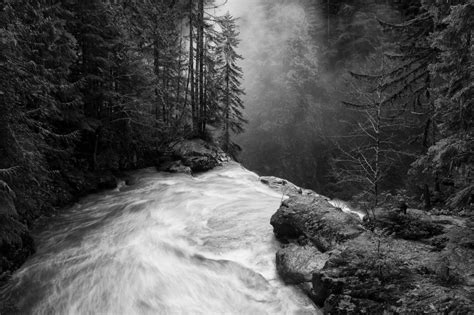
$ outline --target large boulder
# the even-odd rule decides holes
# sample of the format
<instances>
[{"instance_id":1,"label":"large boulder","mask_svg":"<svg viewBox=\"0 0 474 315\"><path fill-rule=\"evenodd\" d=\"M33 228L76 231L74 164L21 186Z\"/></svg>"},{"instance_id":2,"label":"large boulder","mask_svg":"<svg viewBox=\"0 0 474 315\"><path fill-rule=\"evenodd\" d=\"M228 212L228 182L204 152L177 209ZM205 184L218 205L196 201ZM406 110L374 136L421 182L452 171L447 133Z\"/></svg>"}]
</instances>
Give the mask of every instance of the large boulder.
<instances>
[{"instance_id":1,"label":"large boulder","mask_svg":"<svg viewBox=\"0 0 474 315\"><path fill-rule=\"evenodd\" d=\"M289 196L295 195L299 195L303 194L303 189L292 183L284 179L272 176L263 176L259 178L260 182L261 182L266 185L270 188L276 191Z\"/></svg>"},{"instance_id":2,"label":"large boulder","mask_svg":"<svg viewBox=\"0 0 474 315\"><path fill-rule=\"evenodd\" d=\"M103 174L98 177L97 182L97 189L98 191L107 190L112 190L118 187L118 181L117 179L114 175L110 174Z\"/></svg>"},{"instance_id":3,"label":"large boulder","mask_svg":"<svg viewBox=\"0 0 474 315\"><path fill-rule=\"evenodd\" d=\"M272 176L263 176L259 178L261 183L266 185L273 190L283 194L283 195L290 196L306 195L317 196L329 200L329 198L320 195L311 190L302 188L298 186L287 180L280 178Z\"/></svg>"},{"instance_id":4,"label":"large boulder","mask_svg":"<svg viewBox=\"0 0 474 315\"><path fill-rule=\"evenodd\" d=\"M377 209L375 219L363 222L356 216L331 205L327 198L313 194L303 194L289 183L278 179L264 179L271 188L287 187L289 198L283 202L271 219L276 237L284 244L276 255L277 271L286 283L298 285L326 314L401 314L412 313L469 314L474 307L474 274L471 269L474 264L474 219L448 216L434 216L422 211L410 209L407 214L389 209Z\"/></svg>"},{"instance_id":5,"label":"large boulder","mask_svg":"<svg viewBox=\"0 0 474 315\"><path fill-rule=\"evenodd\" d=\"M301 195L299 196L293 196L283 202L278 210L271 218L271 224L274 229L274 233L278 239L284 242L288 242L293 239L304 238L314 245L320 252L325 252L334 248L339 244L347 240L352 239L361 234L364 230L359 220L350 214L344 213L341 209L333 207L326 198L319 196L314 196L310 195L306 196Z\"/></svg>"},{"instance_id":6,"label":"large boulder","mask_svg":"<svg viewBox=\"0 0 474 315\"><path fill-rule=\"evenodd\" d=\"M453 261L444 260L445 254L436 252L431 245L407 240L382 237L376 234L367 232L354 239L349 241L334 251L323 268L313 273L312 284L312 297L316 304L324 308L324 312L328 314L366 313L371 314L393 313L395 314L404 313L422 314L426 313L465 314L473 307L472 294L472 283L469 283L470 267L474 263L472 253L467 250L462 251L464 257L453 257L452 252L446 251L447 256ZM450 274L453 278L443 278Z\"/></svg>"},{"instance_id":7,"label":"large boulder","mask_svg":"<svg viewBox=\"0 0 474 315\"><path fill-rule=\"evenodd\" d=\"M175 159L182 161L183 164L188 167L194 172L203 172L214 168L224 162L228 161L229 157L218 147L200 139L194 139L192 140L186 140L175 143L171 145L170 150Z\"/></svg>"},{"instance_id":8,"label":"large boulder","mask_svg":"<svg viewBox=\"0 0 474 315\"><path fill-rule=\"evenodd\" d=\"M183 162L179 161L171 161L173 162L168 162L161 165L158 169L163 172L176 173L188 174L191 175L192 171L190 167L183 164Z\"/></svg>"},{"instance_id":9,"label":"large boulder","mask_svg":"<svg viewBox=\"0 0 474 315\"><path fill-rule=\"evenodd\" d=\"M312 246L299 246L295 244L290 244L279 250L276 255L276 265L278 273L285 283L290 284L300 284L304 282L310 282L312 278L313 273L323 268L329 256L326 254L322 253Z\"/></svg>"}]
</instances>

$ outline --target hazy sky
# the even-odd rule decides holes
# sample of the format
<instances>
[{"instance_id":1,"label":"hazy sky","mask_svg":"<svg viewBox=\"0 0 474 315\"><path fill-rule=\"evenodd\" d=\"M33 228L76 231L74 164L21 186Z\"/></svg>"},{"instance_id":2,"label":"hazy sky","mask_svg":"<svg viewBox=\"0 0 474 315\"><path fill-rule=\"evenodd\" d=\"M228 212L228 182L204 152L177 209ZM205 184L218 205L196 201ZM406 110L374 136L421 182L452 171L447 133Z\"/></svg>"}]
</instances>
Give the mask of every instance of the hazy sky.
<instances>
[{"instance_id":1,"label":"hazy sky","mask_svg":"<svg viewBox=\"0 0 474 315\"><path fill-rule=\"evenodd\" d=\"M252 11L253 8L257 6L256 4L260 1L258 0L228 0L225 6L224 10L229 11L230 11L232 15L237 16L241 16L245 14L247 12ZM220 4L225 2L225 0L217 0L215 3Z\"/></svg>"}]
</instances>

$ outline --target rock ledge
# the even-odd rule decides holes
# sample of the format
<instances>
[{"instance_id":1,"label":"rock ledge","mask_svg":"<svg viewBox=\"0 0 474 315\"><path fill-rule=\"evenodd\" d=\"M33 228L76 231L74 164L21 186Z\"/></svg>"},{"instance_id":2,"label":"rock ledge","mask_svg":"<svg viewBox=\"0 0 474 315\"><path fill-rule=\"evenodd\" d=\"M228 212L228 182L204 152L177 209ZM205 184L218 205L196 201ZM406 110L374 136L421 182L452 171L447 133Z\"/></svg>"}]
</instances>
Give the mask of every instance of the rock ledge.
<instances>
[{"instance_id":1,"label":"rock ledge","mask_svg":"<svg viewBox=\"0 0 474 315\"><path fill-rule=\"evenodd\" d=\"M406 215L379 209L377 220L364 223L356 216L331 205L325 197L304 190L286 181L275 178L262 178L262 182L289 196L271 218L275 236L282 242L282 247L276 254L277 271L284 282L299 286L326 314L425 314L429 313L452 314L470 314L474 307L474 259L473 233L474 219L448 216L439 217L412 209Z\"/></svg>"}]
</instances>

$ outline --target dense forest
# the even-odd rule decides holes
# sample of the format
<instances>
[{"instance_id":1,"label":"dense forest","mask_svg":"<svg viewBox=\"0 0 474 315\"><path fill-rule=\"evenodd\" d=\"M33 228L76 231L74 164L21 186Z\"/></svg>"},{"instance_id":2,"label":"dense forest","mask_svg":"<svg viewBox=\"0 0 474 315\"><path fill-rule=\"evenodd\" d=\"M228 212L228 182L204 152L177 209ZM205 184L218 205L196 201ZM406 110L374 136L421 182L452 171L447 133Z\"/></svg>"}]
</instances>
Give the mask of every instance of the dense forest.
<instances>
[{"instance_id":1,"label":"dense forest","mask_svg":"<svg viewBox=\"0 0 474 315\"><path fill-rule=\"evenodd\" d=\"M472 209L474 202L473 166L474 26L474 0L0 0L0 313L140 313L193 312L284 313L311 312L317 304L327 313L336 310L378 314L390 310L400 313L462 313L472 308Z\"/></svg>"},{"instance_id":2,"label":"dense forest","mask_svg":"<svg viewBox=\"0 0 474 315\"><path fill-rule=\"evenodd\" d=\"M6 0L0 2L0 184L1 191L0 234L0 274L19 265L31 250L31 242L25 230L38 216L53 213L55 208L65 205L81 195L101 189L114 187L116 172L157 165L170 142L195 137L213 141L231 155L236 155L240 148L232 141L233 135L243 131L241 76L242 71L238 64L240 56L235 50L239 43L235 19L229 14L215 16L213 1L91 1Z\"/></svg>"},{"instance_id":3,"label":"dense forest","mask_svg":"<svg viewBox=\"0 0 474 315\"><path fill-rule=\"evenodd\" d=\"M371 207L389 199L410 200L410 206L443 207L460 210L472 203L472 171L473 133L472 129L473 73L472 17L474 8L472 1L270 1L261 0L258 14L249 12L242 22L263 30L243 35L253 40L255 47L246 47L245 84L247 95L245 100L249 122L246 132L238 138L244 150L241 157L245 165L261 174L276 175L333 197L368 202Z\"/></svg>"},{"instance_id":4,"label":"dense forest","mask_svg":"<svg viewBox=\"0 0 474 315\"><path fill-rule=\"evenodd\" d=\"M248 167L262 175L276 175L329 196L361 202L373 207L394 199L425 208L440 207L461 210L471 206L474 187L472 181L473 138L472 121L473 80L472 43L474 4L468 0L448 1L260 0L252 6L252 12L237 19L225 12L225 2L181 0L105 1L2 0L0 6L0 187L2 205L0 215L2 256L0 274L21 264L34 248L26 230L39 215L48 214L82 195L115 185L115 177L122 171L157 165L171 143L180 139L199 138L213 142ZM239 25L245 34L239 36Z\"/></svg>"}]
</instances>

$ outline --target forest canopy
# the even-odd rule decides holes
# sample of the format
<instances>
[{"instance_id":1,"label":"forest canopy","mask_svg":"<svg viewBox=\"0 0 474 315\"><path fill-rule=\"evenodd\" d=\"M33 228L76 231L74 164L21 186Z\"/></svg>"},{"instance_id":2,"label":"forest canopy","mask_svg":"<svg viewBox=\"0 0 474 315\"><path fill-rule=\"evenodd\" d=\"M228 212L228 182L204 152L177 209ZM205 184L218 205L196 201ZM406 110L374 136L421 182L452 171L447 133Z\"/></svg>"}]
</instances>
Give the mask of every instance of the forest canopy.
<instances>
[{"instance_id":1,"label":"forest canopy","mask_svg":"<svg viewBox=\"0 0 474 315\"><path fill-rule=\"evenodd\" d=\"M235 17L229 14L215 15L215 1L166 1L158 0L136 1L75 0L61 1L37 0L2 0L0 6L0 180L17 193L20 212L29 213L28 220L51 205L45 200L56 200L67 193L65 187L72 187L73 194L84 193L88 174L140 168L156 164L170 142L182 139L197 137L214 141L231 155L236 155L240 149L233 141L233 136L243 131L244 124L241 81L242 71L238 63L242 57L235 51L240 41Z\"/></svg>"}]
</instances>

